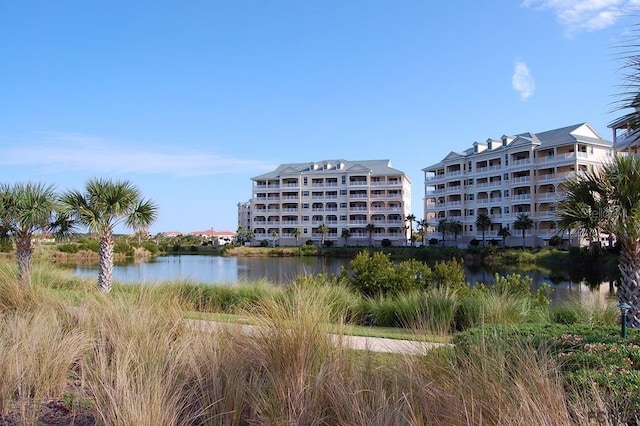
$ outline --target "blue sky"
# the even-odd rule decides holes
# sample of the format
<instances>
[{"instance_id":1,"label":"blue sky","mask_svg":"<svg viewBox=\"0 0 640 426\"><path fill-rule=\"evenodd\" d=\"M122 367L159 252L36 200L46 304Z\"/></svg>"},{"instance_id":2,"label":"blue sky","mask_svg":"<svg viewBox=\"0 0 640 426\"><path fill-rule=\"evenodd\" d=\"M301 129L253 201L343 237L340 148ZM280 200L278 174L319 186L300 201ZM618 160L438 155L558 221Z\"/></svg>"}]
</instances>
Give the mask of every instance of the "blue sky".
<instances>
[{"instance_id":1,"label":"blue sky","mask_svg":"<svg viewBox=\"0 0 640 426\"><path fill-rule=\"evenodd\" d=\"M606 125L616 117L612 104L623 80L617 56L635 21L639 0L623 0L359 1L256 1L134 1L0 0L0 182L39 181L53 184L61 191L82 187L92 177L130 180L161 207L151 232L237 229L237 203L251 198L251 178L285 163L341 159L351 160L388 159L413 180L412 213L422 217L423 168L439 161L451 150L463 150L475 141L528 131L537 132L588 121L608 140L612 136Z\"/></svg>"}]
</instances>

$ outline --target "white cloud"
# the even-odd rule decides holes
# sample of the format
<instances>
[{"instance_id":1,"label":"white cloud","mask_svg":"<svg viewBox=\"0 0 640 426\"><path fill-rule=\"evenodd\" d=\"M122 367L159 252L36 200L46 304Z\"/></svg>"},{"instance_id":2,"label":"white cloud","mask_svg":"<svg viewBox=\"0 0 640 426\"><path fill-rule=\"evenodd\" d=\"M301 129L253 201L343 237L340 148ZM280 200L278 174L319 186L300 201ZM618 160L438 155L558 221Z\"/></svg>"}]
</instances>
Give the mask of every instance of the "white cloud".
<instances>
[{"instance_id":1,"label":"white cloud","mask_svg":"<svg viewBox=\"0 0 640 426\"><path fill-rule=\"evenodd\" d=\"M527 65L523 62L516 62L515 67L514 73L512 77L512 85L514 89L518 92L523 100L525 100L532 96L535 90L535 83Z\"/></svg>"},{"instance_id":2,"label":"white cloud","mask_svg":"<svg viewBox=\"0 0 640 426\"><path fill-rule=\"evenodd\" d=\"M139 148L85 135L56 133L45 135L37 142L4 147L0 147L0 165L15 166L38 166L52 172L84 172L125 174L126 173L149 174L166 174L183 177L225 174L252 171L260 172L274 169L275 165L259 160L245 159L193 151L181 148L169 147Z\"/></svg>"},{"instance_id":3,"label":"white cloud","mask_svg":"<svg viewBox=\"0 0 640 426\"><path fill-rule=\"evenodd\" d=\"M536 9L549 9L553 11L558 21L565 28L567 36L571 36L579 31L594 31L606 28L613 25L622 17L638 11L640 4L639 0L524 0L521 6Z\"/></svg>"}]
</instances>

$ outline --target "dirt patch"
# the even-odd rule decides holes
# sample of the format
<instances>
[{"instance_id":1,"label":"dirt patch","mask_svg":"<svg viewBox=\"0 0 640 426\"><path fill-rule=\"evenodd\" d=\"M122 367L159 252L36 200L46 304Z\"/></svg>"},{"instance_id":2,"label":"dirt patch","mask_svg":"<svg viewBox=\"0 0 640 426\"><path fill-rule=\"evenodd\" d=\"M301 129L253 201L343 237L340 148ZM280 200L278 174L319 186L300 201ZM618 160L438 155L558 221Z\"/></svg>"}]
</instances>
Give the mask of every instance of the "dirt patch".
<instances>
[{"instance_id":1,"label":"dirt patch","mask_svg":"<svg viewBox=\"0 0 640 426\"><path fill-rule=\"evenodd\" d=\"M23 426L34 424L40 426L64 426L68 425L83 426L90 426L98 424L98 417L93 408L89 407L71 407L63 401L59 400L50 400L42 402L39 406L37 413L32 412L34 406L29 406L25 408L26 413L24 422L19 406L12 410L7 414L0 417L0 426ZM33 423L33 417L37 417L37 421Z\"/></svg>"}]
</instances>

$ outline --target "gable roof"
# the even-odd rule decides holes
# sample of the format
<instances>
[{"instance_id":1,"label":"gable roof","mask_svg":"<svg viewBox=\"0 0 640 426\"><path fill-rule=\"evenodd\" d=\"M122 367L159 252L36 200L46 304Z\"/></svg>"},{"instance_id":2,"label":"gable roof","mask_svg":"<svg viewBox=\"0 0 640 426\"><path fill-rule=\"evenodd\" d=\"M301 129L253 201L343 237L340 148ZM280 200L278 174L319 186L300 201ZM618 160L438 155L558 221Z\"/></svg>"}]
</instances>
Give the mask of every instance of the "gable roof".
<instances>
[{"instance_id":1,"label":"gable roof","mask_svg":"<svg viewBox=\"0 0 640 426\"><path fill-rule=\"evenodd\" d=\"M402 171L392 168L390 160L386 159L382 160L369 160L351 161L340 159L335 160L325 160L317 162L305 163L290 163L282 164L273 171L251 178L253 180L258 180L277 179L284 175L317 174L329 173L333 174L338 173L347 173L351 172L370 173L380 176L385 175L390 175L405 174Z\"/></svg>"}]
</instances>

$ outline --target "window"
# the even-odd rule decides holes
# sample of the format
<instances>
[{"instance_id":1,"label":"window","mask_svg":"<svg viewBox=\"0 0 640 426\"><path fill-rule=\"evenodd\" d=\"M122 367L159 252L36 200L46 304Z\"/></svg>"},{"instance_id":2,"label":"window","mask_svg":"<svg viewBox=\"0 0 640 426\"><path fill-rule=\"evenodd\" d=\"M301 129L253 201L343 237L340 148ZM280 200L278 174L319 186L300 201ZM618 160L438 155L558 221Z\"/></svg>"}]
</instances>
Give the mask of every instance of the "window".
<instances>
[{"instance_id":1,"label":"window","mask_svg":"<svg viewBox=\"0 0 640 426\"><path fill-rule=\"evenodd\" d=\"M342 184L346 184L346 176L342 175L344 176L341 176L341 182Z\"/></svg>"},{"instance_id":2,"label":"window","mask_svg":"<svg viewBox=\"0 0 640 426\"><path fill-rule=\"evenodd\" d=\"M509 214L510 213L509 208L507 205L505 208L504 206L504 212L505 214Z\"/></svg>"},{"instance_id":3,"label":"window","mask_svg":"<svg viewBox=\"0 0 640 426\"><path fill-rule=\"evenodd\" d=\"M309 216L302 216L302 221L309 221Z\"/></svg>"},{"instance_id":4,"label":"window","mask_svg":"<svg viewBox=\"0 0 640 426\"><path fill-rule=\"evenodd\" d=\"M508 173L504 173L503 176L503 180L507 180L509 179L509 175Z\"/></svg>"},{"instance_id":5,"label":"window","mask_svg":"<svg viewBox=\"0 0 640 426\"><path fill-rule=\"evenodd\" d=\"M503 195L505 197L509 197L509 192L508 190L504 190Z\"/></svg>"},{"instance_id":6,"label":"window","mask_svg":"<svg viewBox=\"0 0 640 426\"><path fill-rule=\"evenodd\" d=\"M347 203L340 203L340 208L345 208L347 207Z\"/></svg>"},{"instance_id":7,"label":"window","mask_svg":"<svg viewBox=\"0 0 640 426\"><path fill-rule=\"evenodd\" d=\"M470 232L473 231L473 225L469 225L469 230Z\"/></svg>"},{"instance_id":8,"label":"window","mask_svg":"<svg viewBox=\"0 0 640 426\"><path fill-rule=\"evenodd\" d=\"M309 196L309 191L303 191L302 194L302 196Z\"/></svg>"},{"instance_id":9,"label":"window","mask_svg":"<svg viewBox=\"0 0 640 426\"><path fill-rule=\"evenodd\" d=\"M347 194L347 190L343 190L345 189L341 190L340 191L340 195L342 196L346 196Z\"/></svg>"},{"instance_id":10,"label":"window","mask_svg":"<svg viewBox=\"0 0 640 426\"><path fill-rule=\"evenodd\" d=\"M303 209L307 209L309 208L309 204L307 203L303 203L302 206Z\"/></svg>"},{"instance_id":11,"label":"window","mask_svg":"<svg viewBox=\"0 0 640 426\"><path fill-rule=\"evenodd\" d=\"M347 220L347 216L345 215L341 215L340 218L341 221L345 221Z\"/></svg>"},{"instance_id":12,"label":"window","mask_svg":"<svg viewBox=\"0 0 640 426\"><path fill-rule=\"evenodd\" d=\"M308 228L303 228L303 234L307 234L308 232Z\"/></svg>"}]
</instances>

